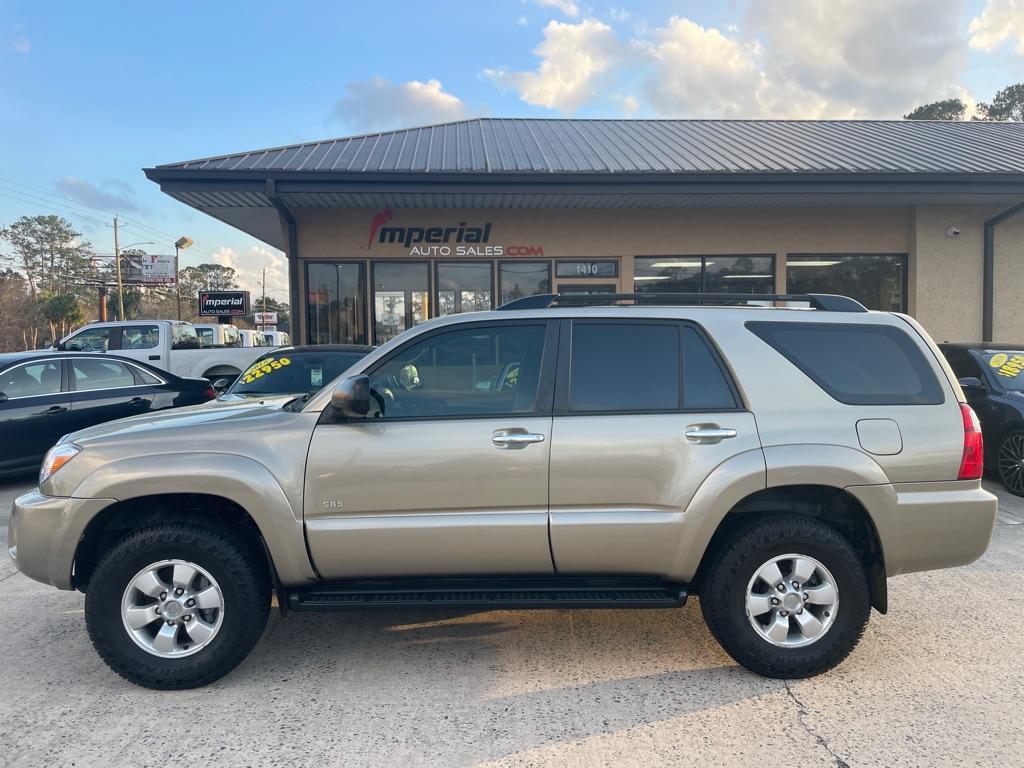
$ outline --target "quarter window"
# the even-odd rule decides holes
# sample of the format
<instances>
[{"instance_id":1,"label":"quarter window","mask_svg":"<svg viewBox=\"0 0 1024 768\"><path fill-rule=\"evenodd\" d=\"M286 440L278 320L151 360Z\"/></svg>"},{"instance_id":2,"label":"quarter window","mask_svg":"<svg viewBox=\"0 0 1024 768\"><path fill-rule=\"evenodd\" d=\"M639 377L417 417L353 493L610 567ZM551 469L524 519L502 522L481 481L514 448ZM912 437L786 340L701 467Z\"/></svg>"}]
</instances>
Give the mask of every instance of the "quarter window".
<instances>
[{"instance_id":1,"label":"quarter window","mask_svg":"<svg viewBox=\"0 0 1024 768\"><path fill-rule=\"evenodd\" d=\"M618 412L671 411L680 409L680 327L674 324L573 322L568 394L569 412Z\"/></svg>"},{"instance_id":2,"label":"quarter window","mask_svg":"<svg viewBox=\"0 0 1024 768\"><path fill-rule=\"evenodd\" d=\"M526 414L534 411L538 390L546 329L544 324L503 326L480 326L439 333L404 347L370 375L371 391L383 418L407 418L484 417L505 414Z\"/></svg>"},{"instance_id":3,"label":"quarter window","mask_svg":"<svg viewBox=\"0 0 1024 768\"><path fill-rule=\"evenodd\" d=\"M705 341L694 327L686 326L684 332L683 387L684 405L687 410L712 411L736 409L737 405L735 397L718 360Z\"/></svg>"},{"instance_id":4,"label":"quarter window","mask_svg":"<svg viewBox=\"0 0 1024 768\"><path fill-rule=\"evenodd\" d=\"M76 391L87 391L111 388L136 386L136 382L134 376L128 366L120 362L112 360L81 359L71 361Z\"/></svg>"},{"instance_id":5,"label":"quarter window","mask_svg":"<svg viewBox=\"0 0 1024 768\"><path fill-rule=\"evenodd\" d=\"M919 349L904 331L893 326L837 323L771 322L749 322L746 327L780 353L836 400L851 405L908 405L939 404L944 401L943 391L934 373Z\"/></svg>"},{"instance_id":6,"label":"quarter window","mask_svg":"<svg viewBox=\"0 0 1024 768\"><path fill-rule=\"evenodd\" d=\"M9 398L14 398L56 394L61 391L61 378L60 361L50 360L16 366L0 373L0 391Z\"/></svg>"}]
</instances>

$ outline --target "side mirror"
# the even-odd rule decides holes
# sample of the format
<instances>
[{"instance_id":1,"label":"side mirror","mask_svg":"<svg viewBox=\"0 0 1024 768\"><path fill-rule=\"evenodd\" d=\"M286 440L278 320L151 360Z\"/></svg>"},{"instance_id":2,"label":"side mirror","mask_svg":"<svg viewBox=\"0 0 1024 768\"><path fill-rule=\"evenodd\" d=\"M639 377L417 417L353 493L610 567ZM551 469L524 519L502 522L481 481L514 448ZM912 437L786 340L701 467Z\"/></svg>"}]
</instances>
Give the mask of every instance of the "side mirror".
<instances>
[{"instance_id":1,"label":"side mirror","mask_svg":"<svg viewBox=\"0 0 1024 768\"><path fill-rule=\"evenodd\" d=\"M985 388L980 379L976 377L964 377L958 379L958 382L966 394L985 394Z\"/></svg>"},{"instance_id":2,"label":"side mirror","mask_svg":"<svg viewBox=\"0 0 1024 768\"><path fill-rule=\"evenodd\" d=\"M8 397L5 393L1 392L0 393L0 403L2 403L8 401Z\"/></svg>"},{"instance_id":3,"label":"side mirror","mask_svg":"<svg viewBox=\"0 0 1024 768\"><path fill-rule=\"evenodd\" d=\"M221 393L228 389L233 382L233 379L225 377L216 379L211 385L216 392Z\"/></svg>"},{"instance_id":4,"label":"side mirror","mask_svg":"<svg viewBox=\"0 0 1024 768\"><path fill-rule=\"evenodd\" d=\"M338 413L348 418L365 418L370 411L370 394L369 377L365 375L357 375L345 379L338 384L331 396L331 407Z\"/></svg>"}]
</instances>

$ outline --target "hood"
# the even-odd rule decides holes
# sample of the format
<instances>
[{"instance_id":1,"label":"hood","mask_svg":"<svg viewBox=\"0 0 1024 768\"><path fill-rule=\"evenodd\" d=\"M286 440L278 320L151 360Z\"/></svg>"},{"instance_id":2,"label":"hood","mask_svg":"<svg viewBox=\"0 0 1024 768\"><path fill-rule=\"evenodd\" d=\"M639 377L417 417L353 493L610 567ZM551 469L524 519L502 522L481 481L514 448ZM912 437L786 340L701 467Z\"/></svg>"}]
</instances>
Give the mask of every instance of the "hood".
<instances>
[{"instance_id":1,"label":"hood","mask_svg":"<svg viewBox=\"0 0 1024 768\"><path fill-rule=\"evenodd\" d=\"M256 421L269 419L281 414L281 407L293 398L289 396L257 400L241 399L228 401L216 400L207 403L125 418L97 425L67 435L62 441L71 441L84 447L92 442L121 437L136 439L152 438L164 434L168 436L186 430L195 436L197 446L202 443L201 435L211 429L239 427L243 429Z\"/></svg>"}]
</instances>

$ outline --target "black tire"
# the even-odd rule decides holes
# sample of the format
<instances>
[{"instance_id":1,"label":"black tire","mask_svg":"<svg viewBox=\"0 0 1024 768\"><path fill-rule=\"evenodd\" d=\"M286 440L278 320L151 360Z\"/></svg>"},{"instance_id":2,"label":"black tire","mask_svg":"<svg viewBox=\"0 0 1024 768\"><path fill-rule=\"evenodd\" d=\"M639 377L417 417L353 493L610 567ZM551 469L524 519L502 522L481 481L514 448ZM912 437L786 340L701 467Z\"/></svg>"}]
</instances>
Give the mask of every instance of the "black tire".
<instances>
[{"instance_id":1,"label":"black tire","mask_svg":"<svg viewBox=\"0 0 1024 768\"><path fill-rule=\"evenodd\" d=\"M147 688L170 690L192 688L208 684L227 674L241 662L256 644L268 620L271 595L270 579L265 561L257 549L214 524L181 521L157 524L129 533L103 555L92 574L86 594L85 613L87 628L94 647L110 668L128 681ZM224 611L221 627L208 645L192 655L181 658L165 658L148 653L131 638L121 619L121 602L129 583L143 568L166 559L181 559L200 566L215 579L223 595Z\"/></svg>"},{"instance_id":2,"label":"black tire","mask_svg":"<svg viewBox=\"0 0 1024 768\"><path fill-rule=\"evenodd\" d=\"M865 629L870 611L870 600L867 578L862 564L848 541L833 527L812 518L786 516L763 519L737 531L718 553L708 570L700 594L701 609L710 630L729 655L745 668L763 676L782 679L806 678L820 674L841 663L858 643ZM838 608L830 626L818 639L806 646L791 648L775 646L759 635L751 625L746 612L747 585L761 565L775 557L789 553L811 556L831 571L839 597Z\"/></svg>"},{"instance_id":3,"label":"black tire","mask_svg":"<svg viewBox=\"0 0 1024 768\"><path fill-rule=\"evenodd\" d=\"M1020 463L1024 458L1024 430L1015 430L1005 435L1000 442L996 458L996 470L1000 481L1006 490L1015 495L1024 497L1024 472L1020 468Z\"/></svg>"}]
</instances>

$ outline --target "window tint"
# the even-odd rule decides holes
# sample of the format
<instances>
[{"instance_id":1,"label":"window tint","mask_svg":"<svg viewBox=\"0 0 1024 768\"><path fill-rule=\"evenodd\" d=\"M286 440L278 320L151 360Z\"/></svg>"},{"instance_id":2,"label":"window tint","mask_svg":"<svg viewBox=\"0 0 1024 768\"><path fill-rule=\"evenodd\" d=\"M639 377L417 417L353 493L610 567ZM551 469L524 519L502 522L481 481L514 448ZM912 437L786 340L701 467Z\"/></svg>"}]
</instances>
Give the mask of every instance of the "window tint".
<instances>
[{"instance_id":1,"label":"window tint","mask_svg":"<svg viewBox=\"0 0 1024 768\"><path fill-rule=\"evenodd\" d=\"M737 408L735 398L719 362L704 339L694 328L687 326L684 331L683 387L685 409L711 411Z\"/></svg>"},{"instance_id":2,"label":"window tint","mask_svg":"<svg viewBox=\"0 0 1024 768\"><path fill-rule=\"evenodd\" d=\"M939 347L949 363L957 378L972 377L983 379L983 374L980 366L977 362L966 349L954 347Z\"/></svg>"},{"instance_id":3,"label":"window tint","mask_svg":"<svg viewBox=\"0 0 1024 768\"><path fill-rule=\"evenodd\" d=\"M0 390L9 398L27 397L59 393L61 389L61 379L60 362L51 360L16 366L0 373Z\"/></svg>"},{"instance_id":4,"label":"window tint","mask_svg":"<svg viewBox=\"0 0 1024 768\"><path fill-rule=\"evenodd\" d=\"M569 410L579 412L640 411L665 411L680 409L680 355L679 328L676 324L608 323L573 322L570 360L569 389Z\"/></svg>"},{"instance_id":5,"label":"window tint","mask_svg":"<svg viewBox=\"0 0 1024 768\"><path fill-rule=\"evenodd\" d=\"M82 359L71 361L76 391L86 391L119 387L129 387L137 385L133 375L126 365L117 361L109 360Z\"/></svg>"},{"instance_id":6,"label":"window tint","mask_svg":"<svg viewBox=\"0 0 1024 768\"><path fill-rule=\"evenodd\" d=\"M88 328L76 334L66 341L64 348L70 351L81 351L106 352L108 348L110 328L102 327L104 328Z\"/></svg>"},{"instance_id":7,"label":"window tint","mask_svg":"<svg viewBox=\"0 0 1024 768\"><path fill-rule=\"evenodd\" d=\"M160 379L141 368L135 368L134 372L141 382L142 383L148 385L159 385L163 383Z\"/></svg>"},{"instance_id":8,"label":"window tint","mask_svg":"<svg viewBox=\"0 0 1024 768\"><path fill-rule=\"evenodd\" d=\"M201 347L200 341L194 326L187 324L172 324L171 328L172 340L172 349L192 349Z\"/></svg>"},{"instance_id":9,"label":"window tint","mask_svg":"<svg viewBox=\"0 0 1024 768\"><path fill-rule=\"evenodd\" d=\"M851 405L902 405L943 403L944 396L938 381L921 352L905 332L897 328L879 325L767 322L751 322L747 327L783 355L836 400Z\"/></svg>"},{"instance_id":10,"label":"window tint","mask_svg":"<svg viewBox=\"0 0 1024 768\"><path fill-rule=\"evenodd\" d=\"M404 348L371 374L371 391L379 397L378 406L383 403L383 418L483 416L532 413L536 402L546 328L539 325L483 326L440 333Z\"/></svg>"},{"instance_id":11,"label":"window tint","mask_svg":"<svg viewBox=\"0 0 1024 768\"><path fill-rule=\"evenodd\" d=\"M157 325L146 325L142 326L134 326L124 327L120 329L121 337L121 349L128 350L139 350L156 348L159 343L159 334Z\"/></svg>"}]
</instances>

